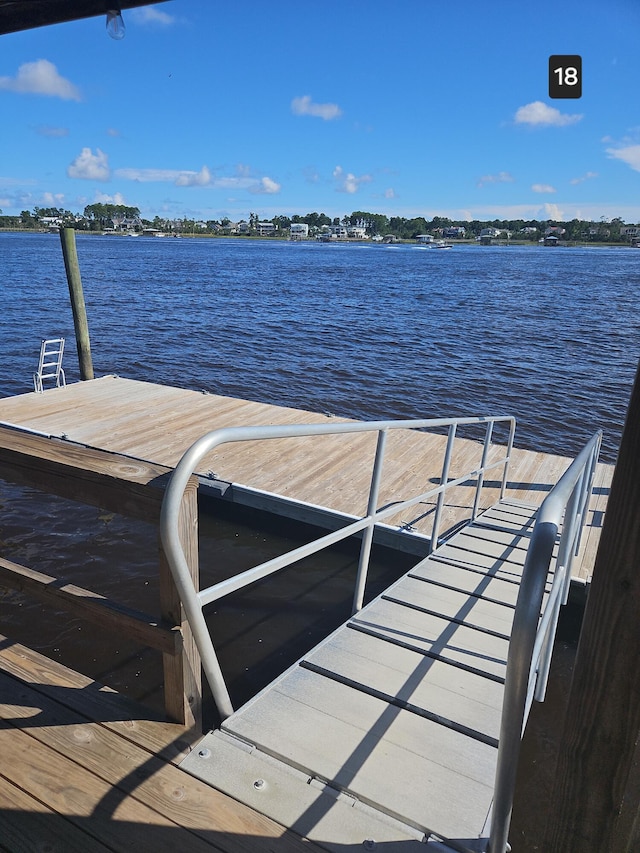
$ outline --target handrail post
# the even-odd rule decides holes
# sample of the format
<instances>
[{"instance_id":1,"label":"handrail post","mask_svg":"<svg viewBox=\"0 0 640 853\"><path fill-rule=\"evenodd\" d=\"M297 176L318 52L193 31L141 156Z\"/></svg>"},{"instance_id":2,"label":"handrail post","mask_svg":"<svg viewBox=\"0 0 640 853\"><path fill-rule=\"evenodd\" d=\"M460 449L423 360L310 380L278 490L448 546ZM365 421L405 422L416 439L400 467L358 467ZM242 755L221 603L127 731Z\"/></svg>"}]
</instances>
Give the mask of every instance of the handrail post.
<instances>
[{"instance_id":1,"label":"handrail post","mask_svg":"<svg viewBox=\"0 0 640 853\"><path fill-rule=\"evenodd\" d=\"M445 486L448 481L454 441L456 433L456 424L450 424L448 432L448 436L440 484ZM444 502L444 490L438 494L429 548L429 553L432 553L438 546L438 540L440 519Z\"/></svg>"},{"instance_id":2,"label":"handrail post","mask_svg":"<svg viewBox=\"0 0 640 853\"><path fill-rule=\"evenodd\" d=\"M360 551L359 562L353 603L352 614L356 613L362 608L365 590L375 523L372 519L364 531ZM379 430L367 508L367 516L371 517L376 512L383 466L386 443L387 430Z\"/></svg>"},{"instance_id":3,"label":"handrail post","mask_svg":"<svg viewBox=\"0 0 640 853\"><path fill-rule=\"evenodd\" d=\"M184 640L181 654L174 656L163 653L165 711L169 718L187 726L201 730L202 718L202 695L201 660L189 622L186 617L162 544L160 544L159 585L161 615L163 620L180 628ZM198 533L197 480L193 477L183 494L179 511L178 528L179 537L195 590L199 589Z\"/></svg>"},{"instance_id":4,"label":"handrail post","mask_svg":"<svg viewBox=\"0 0 640 853\"><path fill-rule=\"evenodd\" d=\"M508 472L512 454L515 435L515 430L516 426L515 419L511 419L508 441L506 458L505 460L500 492L500 500L504 499L508 480Z\"/></svg>"},{"instance_id":5,"label":"handrail post","mask_svg":"<svg viewBox=\"0 0 640 853\"><path fill-rule=\"evenodd\" d=\"M493 431L494 421L492 420L487 423L482 456L477 482L472 515L472 520L475 519L478 513L479 502L484 480L484 469L486 464Z\"/></svg>"}]
</instances>

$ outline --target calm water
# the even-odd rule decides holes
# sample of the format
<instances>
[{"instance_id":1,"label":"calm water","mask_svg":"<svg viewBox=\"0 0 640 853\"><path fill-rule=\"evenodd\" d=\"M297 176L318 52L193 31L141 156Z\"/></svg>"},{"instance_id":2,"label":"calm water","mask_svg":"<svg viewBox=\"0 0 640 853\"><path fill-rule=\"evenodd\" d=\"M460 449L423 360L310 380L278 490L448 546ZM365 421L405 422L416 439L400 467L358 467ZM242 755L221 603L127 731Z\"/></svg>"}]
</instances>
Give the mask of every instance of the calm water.
<instances>
[{"instance_id":1,"label":"calm water","mask_svg":"<svg viewBox=\"0 0 640 853\"><path fill-rule=\"evenodd\" d=\"M640 350L640 251L632 249L553 249L538 247L455 247L446 253L428 248L229 240L122 238L78 235L77 244L87 307L96 376L108 373L358 418L452 416L466 414L514 414L518 420L517 441L521 447L573 454L597 427L605 429L604 459L614 460ZM78 379L72 319L58 236L1 234L0 259L4 335L0 340L3 394L29 391L41 337L68 337L67 379Z\"/></svg>"},{"instance_id":2,"label":"calm water","mask_svg":"<svg viewBox=\"0 0 640 853\"><path fill-rule=\"evenodd\" d=\"M423 248L225 240L123 238L78 236L77 243L90 328L95 371L358 418L514 414L518 420L518 446L570 455L576 452L597 427L605 430L603 459L614 461L640 350L640 251L629 249L574 249L459 247L443 252ZM0 482L0 554L20 563L65 578L141 609L155 611L156 531L100 511ZM221 632L223 668L230 673L232 694L241 701L253 692L304 645L311 645L348 603L353 581L353 559L337 553L329 570L334 597L326 594L326 568L310 563L301 574L290 574L284 586L263 586L250 598L236 598L214 615L214 630ZM0 392L8 395L30 391L41 338L65 336L69 344L65 364L68 382L78 380L72 317L58 236L0 234L2 319ZM0 591L0 630L134 695L149 697L160 677L159 661L131 644L92 634L90 625L48 612L20 593ZM234 573L264 558L282 542L231 518L212 521L202 554L205 573L214 561ZM116 659L123 663L115 676L105 677ZM285 632L274 634L273 617L279 616Z\"/></svg>"}]
</instances>

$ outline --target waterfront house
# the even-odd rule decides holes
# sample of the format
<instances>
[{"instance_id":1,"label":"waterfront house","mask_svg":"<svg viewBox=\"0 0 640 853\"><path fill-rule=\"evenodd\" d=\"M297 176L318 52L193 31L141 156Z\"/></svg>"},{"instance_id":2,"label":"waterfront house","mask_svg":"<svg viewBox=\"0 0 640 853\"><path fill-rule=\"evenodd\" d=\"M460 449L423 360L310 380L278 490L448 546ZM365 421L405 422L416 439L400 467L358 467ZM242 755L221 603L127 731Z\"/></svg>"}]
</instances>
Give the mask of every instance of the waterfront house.
<instances>
[{"instance_id":1,"label":"waterfront house","mask_svg":"<svg viewBox=\"0 0 640 853\"><path fill-rule=\"evenodd\" d=\"M304 239L308 238L309 234L309 225L306 223L292 223L290 227L290 233L291 239Z\"/></svg>"},{"instance_id":2,"label":"waterfront house","mask_svg":"<svg viewBox=\"0 0 640 853\"><path fill-rule=\"evenodd\" d=\"M259 236L274 236L276 232L276 226L273 222L267 221L261 221L256 224L256 229Z\"/></svg>"}]
</instances>

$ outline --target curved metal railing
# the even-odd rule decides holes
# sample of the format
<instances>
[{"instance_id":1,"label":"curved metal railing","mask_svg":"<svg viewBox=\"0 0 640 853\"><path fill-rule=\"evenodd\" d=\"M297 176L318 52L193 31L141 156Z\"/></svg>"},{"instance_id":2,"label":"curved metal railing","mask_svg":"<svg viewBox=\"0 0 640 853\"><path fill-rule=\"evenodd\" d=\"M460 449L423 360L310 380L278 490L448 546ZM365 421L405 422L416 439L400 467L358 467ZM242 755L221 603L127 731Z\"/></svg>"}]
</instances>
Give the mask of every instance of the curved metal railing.
<instances>
[{"instance_id":1,"label":"curved metal railing","mask_svg":"<svg viewBox=\"0 0 640 853\"><path fill-rule=\"evenodd\" d=\"M567 601L573 559L579 548L581 533L585 522L603 431L598 431L592 437L542 503L538 512L523 571L513 623L508 655L500 734L489 850L493 853L502 853L506 851L521 740L529 709L533 700L542 701L545 693L560 606ZM558 547L551 589L541 618L542 603L556 542Z\"/></svg>"},{"instance_id":2,"label":"curved metal railing","mask_svg":"<svg viewBox=\"0 0 640 853\"><path fill-rule=\"evenodd\" d=\"M375 525L414 505L431 498L437 498L431 537L431 550L437 546L445 492L466 482L473 477L477 477L472 519L478 514L485 473L490 469L503 468L500 495L504 496L515 429L515 418L502 416L443 419L308 424L298 425L225 428L205 434L187 450L174 471L163 502L160 523L162 544L197 645L218 712L223 719L233 713L233 708L203 613L206 605L357 533L363 532L355 590L353 612L360 610L363 601ZM179 514L183 494L190 478L205 455L224 443L366 432L377 433L377 443L365 516L313 541L198 592L192 580L179 537ZM377 508L388 431L402 429L432 429L449 428L439 486L381 509ZM485 434L480 467L450 481L449 470L458 426L485 424ZM507 423L509 430L506 453L498 459L487 462L495 423Z\"/></svg>"}]
</instances>

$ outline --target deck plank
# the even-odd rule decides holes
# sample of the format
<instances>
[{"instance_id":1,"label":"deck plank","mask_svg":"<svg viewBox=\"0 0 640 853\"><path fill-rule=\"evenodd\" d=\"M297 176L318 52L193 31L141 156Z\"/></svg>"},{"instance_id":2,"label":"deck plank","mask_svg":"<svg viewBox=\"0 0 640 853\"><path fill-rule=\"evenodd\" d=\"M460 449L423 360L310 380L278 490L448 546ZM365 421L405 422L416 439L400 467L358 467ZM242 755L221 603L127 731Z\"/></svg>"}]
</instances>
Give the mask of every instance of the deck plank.
<instances>
[{"instance_id":1,"label":"deck plank","mask_svg":"<svg viewBox=\"0 0 640 853\"><path fill-rule=\"evenodd\" d=\"M188 752L184 745L189 733L181 726L147 718L148 710L23 646L4 640L0 645L0 747L3 751L0 792L0 814L13 809L12 822L27 831L32 821L29 797L36 800L44 809L32 832L37 833L52 822L52 834L66 835L65 823L71 824L70 844L89 832L86 850L92 850L91 837L113 850L145 849L202 851L215 849L231 853L281 850L285 853L312 852L311 846L277 824L185 773L167 758L182 759ZM25 794L24 813L17 814L16 788Z\"/></svg>"}]
</instances>

